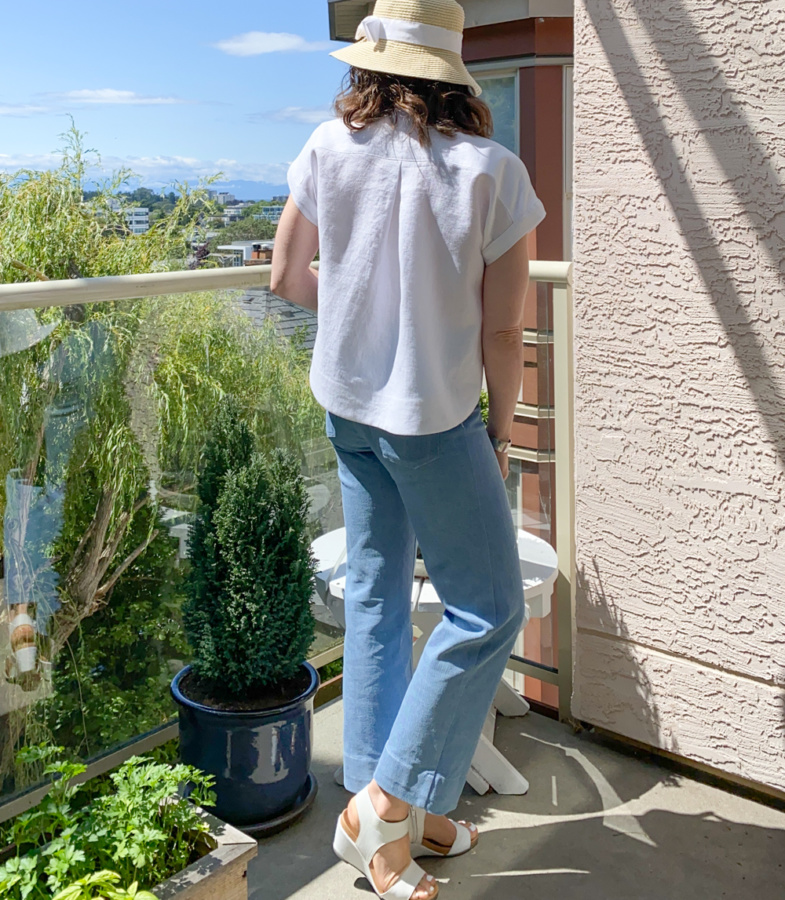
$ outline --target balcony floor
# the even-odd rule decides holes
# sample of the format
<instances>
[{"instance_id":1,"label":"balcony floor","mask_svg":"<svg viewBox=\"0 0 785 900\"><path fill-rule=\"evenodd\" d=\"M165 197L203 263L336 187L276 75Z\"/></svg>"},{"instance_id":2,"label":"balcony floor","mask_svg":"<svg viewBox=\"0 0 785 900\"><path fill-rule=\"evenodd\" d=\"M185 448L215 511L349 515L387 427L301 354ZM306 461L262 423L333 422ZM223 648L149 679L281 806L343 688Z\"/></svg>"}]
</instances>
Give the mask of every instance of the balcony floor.
<instances>
[{"instance_id":1,"label":"balcony floor","mask_svg":"<svg viewBox=\"0 0 785 900\"><path fill-rule=\"evenodd\" d=\"M530 896L540 900L719 900L781 900L785 895L785 813L604 747L547 718L531 714L521 719L498 719L495 743L527 776L532 786L527 796L476 795L467 787L458 812L478 823L483 833L478 847L466 856L450 860L422 860L440 882L443 900L505 900ZM321 787L314 807L297 825L260 843L259 854L249 870L250 900L345 900L372 896L365 878L331 854L333 823L349 796L331 778L341 758L342 704L337 700L316 712L313 770Z\"/></svg>"}]
</instances>

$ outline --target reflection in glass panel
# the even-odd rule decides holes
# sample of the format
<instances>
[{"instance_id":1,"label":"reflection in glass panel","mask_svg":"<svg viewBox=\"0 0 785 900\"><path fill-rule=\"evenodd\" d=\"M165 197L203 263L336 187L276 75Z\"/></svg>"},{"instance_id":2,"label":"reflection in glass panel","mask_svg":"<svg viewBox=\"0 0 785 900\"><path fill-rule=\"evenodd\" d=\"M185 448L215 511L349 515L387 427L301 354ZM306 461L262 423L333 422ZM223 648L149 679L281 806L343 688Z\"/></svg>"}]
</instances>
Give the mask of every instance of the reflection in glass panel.
<instances>
[{"instance_id":1,"label":"reflection in glass panel","mask_svg":"<svg viewBox=\"0 0 785 900\"><path fill-rule=\"evenodd\" d=\"M510 459L510 473L505 483L515 526L550 543L552 524L552 488L553 466L548 463L537 463L516 459ZM528 660L551 666L556 666L555 597L553 593L549 601L530 609L531 617L525 629L516 641L513 653ZM516 690L530 698L554 707L558 707L558 690L554 686L546 684L535 678L507 671L505 678Z\"/></svg>"},{"instance_id":2,"label":"reflection in glass panel","mask_svg":"<svg viewBox=\"0 0 785 900\"><path fill-rule=\"evenodd\" d=\"M524 530L546 541L550 540L551 514L550 480L548 476L548 466L511 458L509 464L509 475L505 483L511 510L516 528Z\"/></svg>"},{"instance_id":3,"label":"reflection in glass panel","mask_svg":"<svg viewBox=\"0 0 785 900\"><path fill-rule=\"evenodd\" d=\"M26 743L49 741L65 746L71 756L90 757L152 729L173 717L168 682L189 657L180 615L201 450L217 407L228 393L237 398L261 448L287 447L300 459L311 501L313 538L343 523L333 452L324 434L324 413L312 398L308 382L308 330L285 322L281 311L258 304L253 315L239 293L213 292L47 310L0 313L0 750L0 794L9 795L39 780L41 772L15 763L15 750ZM318 616L317 650L338 642L340 634L326 616Z\"/></svg>"},{"instance_id":4,"label":"reflection in glass panel","mask_svg":"<svg viewBox=\"0 0 785 900\"><path fill-rule=\"evenodd\" d=\"M481 99L487 103L491 110L493 116L494 128L493 139L514 153L518 154L518 113L516 101L516 74L506 75L474 76L482 89Z\"/></svg>"}]
</instances>

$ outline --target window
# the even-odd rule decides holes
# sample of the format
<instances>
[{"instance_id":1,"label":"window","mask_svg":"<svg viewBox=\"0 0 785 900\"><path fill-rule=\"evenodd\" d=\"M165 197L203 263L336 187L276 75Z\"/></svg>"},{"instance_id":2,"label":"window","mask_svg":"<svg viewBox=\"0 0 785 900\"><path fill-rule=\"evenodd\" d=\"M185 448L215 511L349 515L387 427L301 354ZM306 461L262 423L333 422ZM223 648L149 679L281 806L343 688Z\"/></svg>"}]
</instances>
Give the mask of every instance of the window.
<instances>
[{"instance_id":1,"label":"window","mask_svg":"<svg viewBox=\"0 0 785 900\"><path fill-rule=\"evenodd\" d=\"M517 155L519 154L519 106L518 75L516 70L484 73L480 71L471 71L482 89L482 98L489 106L493 115L494 127L493 139Z\"/></svg>"}]
</instances>

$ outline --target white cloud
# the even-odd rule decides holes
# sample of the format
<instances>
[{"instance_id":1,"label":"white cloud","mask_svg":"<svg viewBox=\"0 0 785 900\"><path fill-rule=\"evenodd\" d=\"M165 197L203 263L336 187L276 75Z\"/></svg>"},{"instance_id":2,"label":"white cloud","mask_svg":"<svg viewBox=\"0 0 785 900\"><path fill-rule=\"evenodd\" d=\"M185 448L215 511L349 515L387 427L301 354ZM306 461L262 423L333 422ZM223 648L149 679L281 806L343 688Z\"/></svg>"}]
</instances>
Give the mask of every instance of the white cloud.
<instances>
[{"instance_id":1,"label":"white cloud","mask_svg":"<svg viewBox=\"0 0 785 900\"><path fill-rule=\"evenodd\" d=\"M331 107L285 107L268 115L271 118L280 121L288 121L316 125L334 118L334 114ZM262 114L257 114L252 118L256 121L269 117Z\"/></svg>"},{"instance_id":2,"label":"white cloud","mask_svg":"<svg viewBox=\"0 0 785 900\"><path fill-rule=\"evenodd\" d=\"M8 116L25 117L36 114L48 112L46 107L29 104L0 104L0 116Z\"/></svg>"},{"instance_id":3,"label":"white cloud","mask_svg":"<svg viewBox=\"0 0 785 900\"><path fill-rule=\"evenodd\" d=\"M131 91L106 88L104 89L90 89L74 90L53 95L57 100L92 104L135 105L166 105L186 102L174 97L150 97L137 94Z\"/></svg>"},{"instance_id":4,"label":"white cloud","mask_svg":"<svg viewBox=\"0 0 785 900\"><path fill-rule=\"evenodd\" d=\"M61 164L63 158L58 154L53 153L41 154L14 154L12 155L0 153L0 171L11 172L21 169L44 170L55 168Z\"/></svg>"},{"instance_id":5,"label":"white cloud","mask_svg":"<svg viewBox=\"0 0 785 900\"><path fill-rule=\"evenodd\" d=\"M285 184L288 166L283 163L247 163L233 159L220 158L213 160L204 160L192 157L170 156L118 157L102 156L100 167L88 165L87 178L98 179L105 177L112 171L124 168L132 170L144 184L153 187L170 185L175 181L188 181L193 184L200 178L223 172L222 180L229 181L242 180L267 182L277 184ZM0 154L0 171L15 171L22 168L38 170L56 168L62 161L60 154L48 154L34 155L18 154L12 155Z\"/></svg>"},{"instance_id":6,"label":"white cloud","mask_svg":"<svg viewBox=\"0 0 785 900\"><path fill-rule=\"evenodd\" d=\"M331 46L329 42L310 42L298 35L287 33L273 33L254 31L238 35L218 42L214 46L226 53L233 56L253 56L278 52L309 52L326 50Z\"/></svg>"}]
</instances>

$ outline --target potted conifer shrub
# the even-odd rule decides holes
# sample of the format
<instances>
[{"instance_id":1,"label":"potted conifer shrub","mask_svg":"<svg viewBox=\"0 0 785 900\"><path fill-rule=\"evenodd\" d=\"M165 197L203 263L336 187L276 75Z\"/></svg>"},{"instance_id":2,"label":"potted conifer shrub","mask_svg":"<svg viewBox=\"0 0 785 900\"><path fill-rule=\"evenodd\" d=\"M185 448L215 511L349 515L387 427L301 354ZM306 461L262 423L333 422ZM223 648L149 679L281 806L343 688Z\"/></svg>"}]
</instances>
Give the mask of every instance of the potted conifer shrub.
<instances>
[{"instance_id":1,"label":"potted conifer shrub","mask_svg":"<svg viewBox=\"0 0 785 900\"><path fill-rule=\"evenodd\" d=\"M293 821L313 802L317 784L310 772L313 699L319 684L317 671L304 659L315 634L310 602L313 592L314 565L308 534L308 499L297 461L284 451L259 452L234 403L226 402L219 413L205 449L198 491L199 505L190 540L191 567L184 610L185 628L194 660L174 677L171 691L178 706L182 761L214 775L217 800L212 810L220 818L253 834L276 831Z\"/></svg>"}]
</instances>

